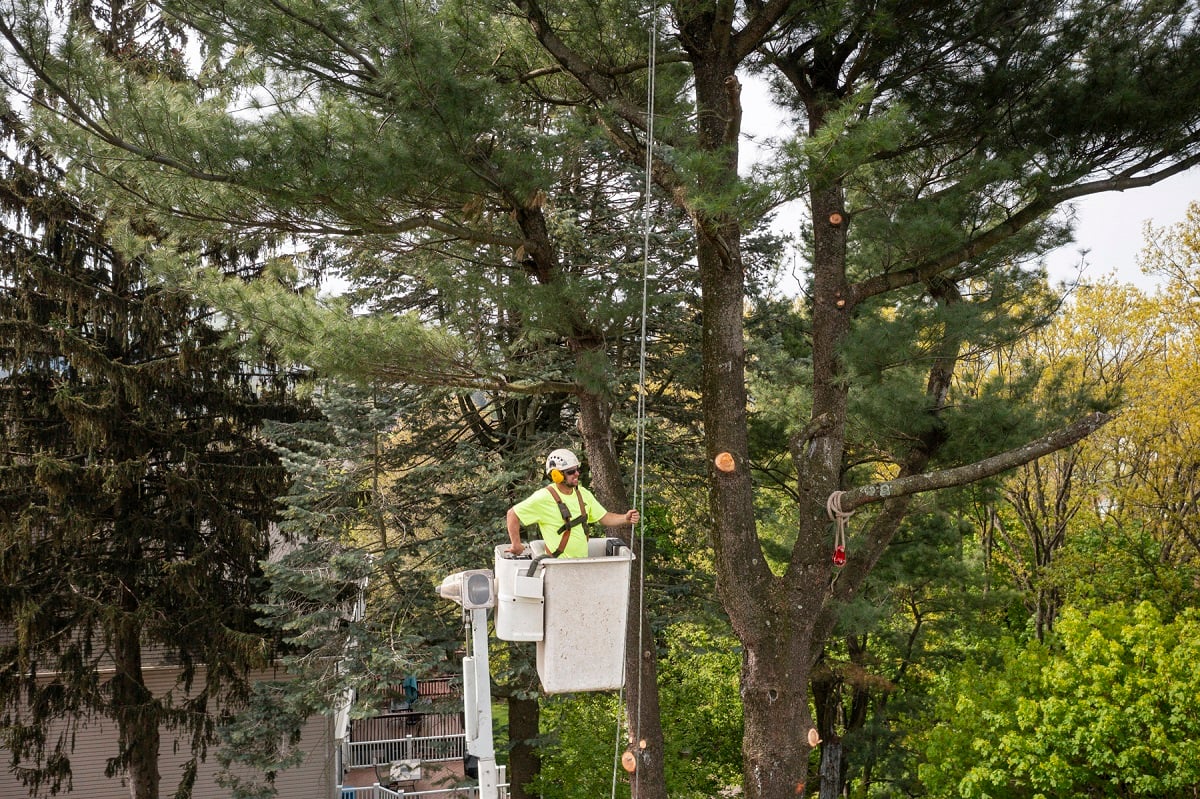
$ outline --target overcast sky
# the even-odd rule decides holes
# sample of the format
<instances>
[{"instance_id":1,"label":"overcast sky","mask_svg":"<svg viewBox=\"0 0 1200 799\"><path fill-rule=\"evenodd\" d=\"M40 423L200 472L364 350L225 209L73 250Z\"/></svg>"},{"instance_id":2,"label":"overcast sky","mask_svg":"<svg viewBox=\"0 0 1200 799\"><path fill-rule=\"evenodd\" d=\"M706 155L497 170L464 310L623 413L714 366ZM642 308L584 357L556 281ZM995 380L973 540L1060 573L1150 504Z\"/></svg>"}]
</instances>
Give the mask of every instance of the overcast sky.
<instances>
[{"instance_id":1,"label":"overcast sky","mask_svg":"<svg viewBox=\"0 0 1200 799\"><path fill-rule=\"evenodd\" d=\"M1148 291L1153 291L1154 281L1141 273L1137 258L1144 245L1143 226L1148 219L1157 227L1166 227L1183 221L1189 202L1200 202L1200 169L1194 169L1151 187L1095 195L1076 202L1076 242L1046 255L1045 259L1051 282L1095 281L1111 274L1119 281L1134 284ZM787 133L780 112L770 102L762 82L743 76L743 130L747 135L741 148L743 169L757 156L754 138L780 136ZM777 226L784 232L794 232L795 219L788 220L789 213L782 211L777 219ZM1080 255L1080 249L1089 251L1085 257ZM794 227L788 231L789 221Z\"/></svg>"},{"instance_id":2,"label":"overcast sky","mask_svg":"<svg viewBox=\"0 0 1200 799\"><path fill-rule=\"evenodd\" d=\"M1076 243L1049 254L1046 260L1052 282L1075 279L1080 258L1079 249L1091 250L1085 257L1086 265L1082 278L1086 281L1096 280L1111 274L1121 282L1132 283L1146 290L1154 289L1154 280L1141 272L1136 260L1145 243L1143 232L1147 220L1156 228L1172 226L1184 220L1189 202L1200 202L1200 170L1193 169L1155 185L1123 192L1111 192L1086 198L1076 203Z\"/></svg>"}]
</instances>

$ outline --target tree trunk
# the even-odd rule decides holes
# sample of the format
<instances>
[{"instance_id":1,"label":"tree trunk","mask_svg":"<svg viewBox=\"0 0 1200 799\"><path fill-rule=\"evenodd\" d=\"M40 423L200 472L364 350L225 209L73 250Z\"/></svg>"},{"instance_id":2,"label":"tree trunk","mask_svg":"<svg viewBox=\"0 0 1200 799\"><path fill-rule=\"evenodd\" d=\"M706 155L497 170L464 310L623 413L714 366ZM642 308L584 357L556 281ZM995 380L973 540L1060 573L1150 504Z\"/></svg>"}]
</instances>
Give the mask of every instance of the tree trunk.
<instances>
[{"instance_id":1,"label":"tree trunk","mask_svg":"<svg viewBox=\"0 0 1200 799\"><path fill-rule=\"evenodd\" d=\"M821 760L819 770L820 785L819 790L819 799L836 799L841 795L842 777L843 746L840 738L822 742L821 749Z\"/></svg>"},{"instance_id":2,"label":"tree trunk","mask_svg":"<svg viewBox=\"0 0 1200 799\"><path fill-rule=\"evenodd\" d=\"M539 794L529 792L526 788L526 783L540 772L540 755L536 743L540 733L540 710L537 698L522 698L511 695L508 699L509 718L508 723L508 735L510 744L508 774L510 783L509 796L513 799L535 799Z\"/></svg>"},{"instance_id":3,"label":"tree trunk","mask_svg":"<svg viewBox=\"0 0 1200 799\"><path fill-rule=\"evenodd\" d=\"M818 675L813 678L811 690L816 709L816 722L820 738L819 799L832 799L838 795L842 784L841 760L843 749L838 727L843 711L841 694L843 685L842 677L826 668L818 669Z\"/></svg>"},{"instance_id":4,"label":"tree trunk","mask_svg":"<svg viewBox=\"0 0 1200 799\"><path fill-rule=\"evenodd\" d=\"M848 757L843 740L848 733L862 731L868 718L871 700L870 692L861 680L854 679L831 664L827 653L822 665L817 668L811 684L812 697L816 712L816 722L820 740L819 799L833 799L847 794ZM852 636L845 638L850 659L860 673L866 670L866 637L858 638ZM851 699L848 710L846 702L847 691Z\"/></svg>"},{"instance_id":5,"label":"tree trunk","mask_svg":"<svg viewBox=\"0 0 1200 799\"><path fill-rule=\"evenodd\" d=\"M796 642L797 636L781 629L777 640L760 642L746 646L743 659L742 690L744 728L743 749L745 796L757 799L780 799L804 795L808 769L807 732L813 727L808 698L806 656Z\"/></svg>"},{"instance_id":6,"label":"tree trunk","mask_svg":"<svg viewBox=\"0 0 1200 799\"><path fill-rule=\"evenodd\" d=\"M159 799L160 775L158 763L160 746L159 721L155 700L145 685L142 671L140 633L137 624L128 617L119 623L112 650L116 668L111 683L112 704L129 787L130 799Z\"/></svg>"},{"instance_id":7,"label":"tree trunk","mask_svg":"<svg viewBox=\"0 0 1200 799\"><path fill-rule=\"evenodd\" d=\"M634 577L630 580L629 607L625 646L625 709L629 735L629 745L636 758L636 769L631 781L631 799L666 799L664 763L664 743L658 687L656 649L642 598L642 586L637 576L641 566L635 560ZM580 427L588 454L591 488L607 509L620 512L632 507L621 475L610 420L609 405L600 396L585 393L580 396ZM639 559L643 557L640 544L630 528L621 528L621 536Z\"/></svg>"},{"instance_id":8,"label":"tree trunk","mask_svg":"<svg viewBox=\"0 0 1200 799\"><path fill-rule=\"evenodd\" d=\"M749 463L744 316L745 289L740 226L734 213L714 215L693 208L701 284L702 328L702 401L706 451L710 465L709 499L713 524L712 541L718 589L734 631L744 646L741 692L744 710L743 781L746 799L775 799L804 795L809 748L806 733L813 727L807 689L812 662L811 619L820 602L806 602L771 572L757 536ZM737 181L738 139L741 119L740 86L735 75L738 59L730 41L712 33L713 20L699 15L683 33L687 41L711 43L711 49L698 49L691 54L696 81L699 142L714 162L696 190L701 197L728 194ZM734 459L730 470L711 465L726 453Z\"/></svg>"}]
</instances>

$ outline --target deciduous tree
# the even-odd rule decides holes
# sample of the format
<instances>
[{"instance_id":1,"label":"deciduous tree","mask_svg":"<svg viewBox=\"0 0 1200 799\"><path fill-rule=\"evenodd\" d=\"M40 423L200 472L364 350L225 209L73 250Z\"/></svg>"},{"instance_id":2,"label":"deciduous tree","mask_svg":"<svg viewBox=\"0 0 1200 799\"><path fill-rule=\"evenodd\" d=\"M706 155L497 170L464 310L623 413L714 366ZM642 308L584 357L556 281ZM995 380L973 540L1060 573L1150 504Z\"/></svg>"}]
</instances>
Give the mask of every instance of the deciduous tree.
<instances>
[{"instance_id":1,"label":"deciduous tree","mask_svg":"<svg viewBox=\"0 0 1200 799\"><path fill-rule=\"evenodd\" d=\"M1200 766L1193 743L1196 735L1196 671L1192 666L1200 645L1196 614L1189 610L1169 622L1148 602L1133 607L1107 606L1088 613L1066 611L1052 643L1033 642L1024 647L1008 641L1001 665L994 670L971 662L949 677L941 706L943 723L919 736L925 742L921 777L930 797L1021 797L1037 794L1055 798L1088 795L1105 797L1182 796L1190 792L1200 777Z\"/></svg>"}]
</instances>

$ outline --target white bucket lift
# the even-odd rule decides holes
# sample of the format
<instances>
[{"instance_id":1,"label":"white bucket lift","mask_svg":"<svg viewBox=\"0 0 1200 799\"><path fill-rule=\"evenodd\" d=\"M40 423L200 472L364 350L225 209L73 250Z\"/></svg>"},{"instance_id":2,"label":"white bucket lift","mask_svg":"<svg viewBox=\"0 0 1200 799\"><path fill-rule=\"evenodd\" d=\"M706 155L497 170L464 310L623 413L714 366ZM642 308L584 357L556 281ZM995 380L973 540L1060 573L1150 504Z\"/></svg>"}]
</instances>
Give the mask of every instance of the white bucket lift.
<instances>
[{"instance_id":1,"label":"white bucket lift","mask_svg":"<svg viewBox=\"0 0 1200 799\"><path fill-rule=\"evenodd\" d=\"M537 641L537 670L546 693L611 690L621 688L624 680L624 648L632 551L618 539L589 539L587 558L549 559L543 541L531 542L532 557L512 558L502 545L495 548L495 571L469 570L448 575L438 589L440 595L461 605L469 632L470 653L463 657L463 686L466 750L464 767L473 762L467 773L478 778L478 799L499 799L499 772L495 760L492 723L490 672L487 642L487 609L494 607L497 637L508 641Z\"/></svg>"},{"instance_id":2,"label":"white bucket lift","mask_svg":"<svg viewBox=\"0 0 1200 799\"><path fill-rule=\"evenodd\" d=\"M526 574L533 561L530 557L515 558L506 552L507 546L502 545L495 547L495 574L497 593L495 620L496 637L504 641L540 642L544 635L544 587L543 574L539 568L533 577Z\"/></svg>"},{"instance_id":3,"label":"white bucket lift","mask_svg":"<svg viewBox=\"0 0 1200 799\"><path fill-rule=\"evenodd\" d=\"M589 539L587 558L547 558L545 544L535 540L528 545L533 558L513 558L502 544L495 547L495 570L497 593L495 629L500 640L537 642L536 663L543 689L547 694L620 689L624 682L624 650L633 552L617 539ZM528 574L531 565L536 563L533 575Z\"/></svg>"}]
</instances>

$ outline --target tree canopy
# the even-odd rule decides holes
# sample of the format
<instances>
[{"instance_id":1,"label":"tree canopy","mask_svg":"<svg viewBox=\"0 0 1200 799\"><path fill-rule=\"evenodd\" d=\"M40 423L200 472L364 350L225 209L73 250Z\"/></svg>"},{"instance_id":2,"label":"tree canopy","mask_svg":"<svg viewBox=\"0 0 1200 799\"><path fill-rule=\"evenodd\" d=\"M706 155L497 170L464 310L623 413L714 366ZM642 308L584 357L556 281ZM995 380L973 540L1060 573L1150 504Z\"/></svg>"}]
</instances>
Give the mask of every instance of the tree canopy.
<instances>
[{"instance_id":1,"label":"tree canopy","mask_svg":"<svg viewBox=\"0 0 1200 799\"><path fill-rule=\"evenodd\" d=\"M698 412L681 424L702 436L705 465L727 452L736 468L703 467L711 556L722 606L743 649L743 786L750 799L803 793L809 776L810 682L846 604L859 596L922 492L965 486L1072 446L1108 421L1113 399L1082 392L1035 398L1033 364L993 374L981 367L1047 322L1058 305L1035 259L1070 233L1058 210L1080 196L1153 184L1200 161L1200 31L1194 2L950 3L668 2L497 2L332 4L165 2L138 9L155 24L125 37L120 7L92 7L49 20L43 4L10 0L0 28L12 51L8 81L34 108L38 133L75 166L113 218L150 219L180 247L172 266L205 266L193 243L219 230L245 246L291 237L301 267L344 272L410 312L347 321L343 307L309 339L281 333L327 365L341 352L360 374L398 384L440 384L502 403L523 396L568 403L602 501L625 506L631 340L637 335L639 262L671 252L653 278L648 311L654 356L652 419L680 395ZM776 206L791 199L806 210L793 222L806 263L802 298L778 319L775 346L750 350L747 310L759 310L756 275L773 251L758 239ZM767 169L740 175L741 81L752 74L767 82L792 126ZM270 328L291 289L269 285L237 303L248 327ZM639 754L639 796L663 796L661 735L651 732ZM832 564L830 497L855 515L844 567ZM653 687L654 652L634 650L629 668ZM650 211L646 251L627 228L642 209ZM487 324L462 325L472 310ZM133 227L125 245L141 254ZM778 536L776 512L791 528Z\"/></svg>"},{"instance_id":2,"label":"tree canopy","mask_svg":"<svg viewBox=\"0 0 1200 799\"><path fill-rule=\"evenodd\" d=\"M1192 667L1200 644L1194 610L1167 621L1149 602L1131 608L1107 607L1086 614L1064 613L1056 646L1006 646L1004 663L994 674L973 664L956 671L949 681L943 717L953 721L924 734L929 741L920 773L930 796L980 797L1057 796L1183 796L1195 786L1200 766L1195 757L1195 671ZM983 682L992 688L985 693L975 689Z\"/></svg>"},{"instance_id":3,"label":"tree canopy","mask_svg":"<svg viewBox=\"0 0 1200 799\"><path fill-rule=\"evenodd\" d=\"M264 419L295 419L305 411L292 394L294 376L268 360L246 361L210 308L152 278L141 259L127 258L112 244L93 208L63 189L63 175L53 160L27 141L18 116L0 119L7 146L0 162L0 202L7 220L0 260L0 415L5 436L0 461L0 622L7 632L0 647L0 731L14 771L33 791L54 792L71 788L70 755L76 731L97 715L112 720L118 735L106 772L125 775L138 799L159 796L160 730L177 732L192 748L179 788L188 791L221 719L230 717L249 690L248 671L268 665L273 644L256 622L253 606L262 596L261 560L269 550L269 526L286 483L285 471L257 435ZM175 685L151 686L150 673L166 662L179 668Z\"/></svg>"}]
</instances>

